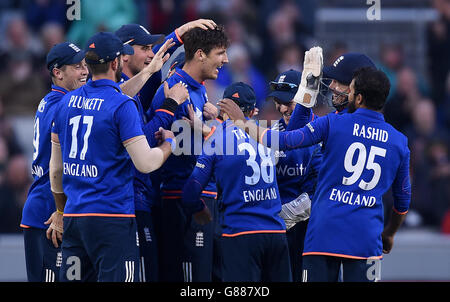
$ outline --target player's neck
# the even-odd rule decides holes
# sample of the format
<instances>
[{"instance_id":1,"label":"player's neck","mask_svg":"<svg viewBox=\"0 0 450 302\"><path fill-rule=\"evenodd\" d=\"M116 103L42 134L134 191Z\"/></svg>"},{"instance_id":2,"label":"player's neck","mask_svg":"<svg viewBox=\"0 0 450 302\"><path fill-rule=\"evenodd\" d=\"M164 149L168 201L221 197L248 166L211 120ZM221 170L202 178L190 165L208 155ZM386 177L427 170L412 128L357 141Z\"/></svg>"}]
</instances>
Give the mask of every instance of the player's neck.
<instances>
[{"instance_id":1,"label":"player's neck","mask_svg":"<svg viewBox=\"0 0 450 302\"><path fill-rule=\"evenodd\" d=\"M128 68L128 64L124 64L123 66L122 73L126 75L128 78L132 78L134 75L131 71L129 67Z\"/></svg>"},{"instance_id":2,"label":"player's neck","mask_svg":"<svg viewBox=\"0 0 450 302\"><path fill-rule=\"evenodd\" d=\"M364 109L370 110L375 112L382 113L382 110L376 110L368 107L364 104L361 104L357 109L361 108Z\"/></svg>"},{"instance_id":3,"label":"player's neck","mask_svg":"<svg viewBox=\"0 0 450 302\"><path fill-rule=\"evenodd\" d=\"M192 61L188 62L187 61L182 69L185 72L195 80L200 83L201 83L205 80L202 75L201 69Z\"/></svg>"},{"instance_id":4,"label":"player's neck","mask_svg":"<svg viewBox=\"0 0 450 302\"><path fill-rule=\"evenodd\" d=\"M109 72L101 74L93 75L92 76L92 80L95 81L105 79L110 80L116 82L116 79L114 71L110 70Z\"/></svg>"}]
</instances>

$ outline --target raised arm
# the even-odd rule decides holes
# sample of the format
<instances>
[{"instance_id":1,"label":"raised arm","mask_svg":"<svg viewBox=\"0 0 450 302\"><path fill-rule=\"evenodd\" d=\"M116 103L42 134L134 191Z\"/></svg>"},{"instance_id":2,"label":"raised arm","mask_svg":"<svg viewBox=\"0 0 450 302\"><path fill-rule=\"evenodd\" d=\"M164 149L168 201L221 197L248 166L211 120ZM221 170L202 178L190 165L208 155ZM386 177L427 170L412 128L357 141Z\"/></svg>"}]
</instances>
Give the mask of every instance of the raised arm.
<instances>
[{"instance_id":1,"label":"raised arm","mask_svg":"<svg viewBox=\"0 0 450 302\"><path fill-rule=\"evenodd\" d=\"M169 59L170 55L169 53L165 53L175 44L172 39L168 39L162 46L155 55L150 63L143 69L137 74L131 78L120 85L122 92L129 96L134 97L142 88L148 80L152 75L160 70L165 62Z\"/></svg>"},{"instance_id":2,"label":"raised arm","mask_svg":"<svg viewBox=\"0 0 450 302\"><path fill-rule=\"evenodd\" d=\"M222 113L225 113L230 119L234 121L235 125L247 132L253 139L266 146L275 150L288 150L311 146L320 142L325 141L328 135L328 116L326 116L319 118L300 129L281 132L267 128L261 127L253 120L246 120L241 110L234 101L228 99L224 99L218 102Z\"/></svg>"}]
</instances>

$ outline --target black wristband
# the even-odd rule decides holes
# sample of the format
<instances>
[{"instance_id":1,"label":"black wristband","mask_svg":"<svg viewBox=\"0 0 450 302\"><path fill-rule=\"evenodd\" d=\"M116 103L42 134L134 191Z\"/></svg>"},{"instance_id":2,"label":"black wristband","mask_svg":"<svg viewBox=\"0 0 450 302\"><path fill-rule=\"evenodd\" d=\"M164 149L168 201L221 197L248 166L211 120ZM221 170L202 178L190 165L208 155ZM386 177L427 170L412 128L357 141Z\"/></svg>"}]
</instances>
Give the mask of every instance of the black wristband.
<instances>
[{"instance_id":1,"label":"black wristband","mask_svg":"<svg viewBox=\"0 0 450 302\"><path fill-rule=\"evenodd\" d=\"M173 113L175 113L176 110L178 106L178 103L174 100L171 98L166 98L163 103L159 109L162 109L167 110Z\"/></svg>"}]
</instances>

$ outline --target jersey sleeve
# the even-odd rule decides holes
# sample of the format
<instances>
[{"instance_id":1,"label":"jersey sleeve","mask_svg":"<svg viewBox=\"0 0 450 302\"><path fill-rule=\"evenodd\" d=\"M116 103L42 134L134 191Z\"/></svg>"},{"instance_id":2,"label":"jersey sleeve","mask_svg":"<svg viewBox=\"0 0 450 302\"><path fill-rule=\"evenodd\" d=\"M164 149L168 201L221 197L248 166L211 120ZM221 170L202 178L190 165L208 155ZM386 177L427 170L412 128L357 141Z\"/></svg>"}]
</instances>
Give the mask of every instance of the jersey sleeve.
<instances>
[{"instance_id":1,"label":"jersey sleeve","mask_svg":"<svg viewBox=\"0 0 450 302\"><path fill-rule=\"evenodd\" d=\"M207 185L212 176L214 171L215 159L215 155L201 155L198 159L195 167L191 175L187 181L183 189L183 204L190 214L198 212L204 209L204 204L200 199L202 191Z\"/></svg>"},{"instance_id":2,"label":"jersey sleeve","mask_svg":"<svg viewBox=\"0 0 450 302\"><path fill-rule=\"evenodd\" d=\"M171 56L175 51L175 50L183 44L183 42L177 33L176 29L175 31L174 31L165 37L164 41L160 44L156 45L152 48L152 51L156 54L166 41L172 38L175 43L175 45L168 49L167 54L168 52Z\"/></svg>"},{"instance_id":3,"label":"jersey sleeve","mask_svg":"<svg viewBox=\"0 0 450 302\"><path fill-rule=\"evenodd\" d=\"M149 143L150 147L155 147L157 144L154 134L157 130L161 127L165 129L169 129L173 121L175 109L179 106L174 100L170 99L166 99L163 103L161 107L156 111L152 118L148 123L144 125L143 130L146 136Z\"/></svg>"},{"instance_id":4,"label":"jersey sleeve","mask_svg":"<svg viewBox=\"0 0 450 302\"><path fill-rule=\"evenodd\" d=\"M392 190L394 199L394 211L400 214L406 214L409 208L410 201L411 197L411 189L409 169L410 153L409 149L406 146L406 153L398 170L392 186Z\"/></svg>"},{"instance_id":5,"label":"jersey sleeve","mask_svg":"<svg viewBox=\"0 0 450 302\"><path fill-rule=\"evenodd\" d=\"M154 96L150 106L147 112L146 113L148 120L151 120L154 116L156 112L162 105L165 99L164 93L164 89L163 85L161 85L156 92Z\"/></svg>"},{"instance_id":6,"label":"jersey sleeve","mask_svg":"<svg viewBox=\"0 0 450 302\"><path fill-rule=\"evenodd\" d=\"M307 169L307 175L305 180L302 185L302 191L307 193L309 194L311 200L313 198L315 191L319 172L322 165L323 153L322 153L320 144L318 144L315 148L313 152L312 156Z\"/></svg>"},{"instance_id":7,"label":"jersey sleeve","mask_svg":"<svg viewBox=\"0 0 450 302\"><path fill-rule=\"evenodd\" d=\"M129 139L140 135L144 135L138 111L135 105L133 100L130 99L118 107L114 114L114 119L117 126L119 130L119 136L122 142L123 142Z\"/></svg>"},{"instance_id":8,"label":"jersey sleeve","mask_svg":"<svg viewBox=\"0 0 450 302\"><path fill-rule=\"evenodd\" d=\"M296 130L286 131L282 132L268 129L261 134L260 143L264 144L267 147L285 151L310 146L318 143L322 141L326 141L329 133L329 118L327 114L326 116L318 118L308 124L304 127Z\"/></svg>"},{"instance_id":9,"label":"jersey sleeve","mask_svg":"<svg viewBox=\"0 0 450 302\"><path fill-rule=\"evenodd\" d=\"M286 130L288 131L302 128L303 127L314 119L314 115L311 109L306 107L299 104L297 104L291 116L288 124Z\"/></svg>"}]
</instances>

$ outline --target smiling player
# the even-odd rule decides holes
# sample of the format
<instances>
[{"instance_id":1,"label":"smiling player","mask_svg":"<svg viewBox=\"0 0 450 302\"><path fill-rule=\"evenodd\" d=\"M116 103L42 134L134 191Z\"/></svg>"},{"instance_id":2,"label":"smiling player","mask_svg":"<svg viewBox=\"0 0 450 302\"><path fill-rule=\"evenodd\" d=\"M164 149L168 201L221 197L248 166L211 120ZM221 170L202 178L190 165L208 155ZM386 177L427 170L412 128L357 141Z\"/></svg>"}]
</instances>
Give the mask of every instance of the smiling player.
<instances>
[{"instance_id":1,"label":"smiling player","mask_svg":"<svg viewBox=\"0 0 450 302\"><path fill-rule=\"evenodd\" d=\"M41 101L37 109L35 119L33 144L34 148L32 170L34 181L28 193L28 197L23 210L21 225L24 230L24 239L28 282L50 282L59 280L59 263L57 263L57 256L60 252L59 244L55 240L54 244L46 238L47 220L55 211L55 205L50 188L49 169L49 164L51 152L51 133L52 121L57 113L55 105L60 101L65 94L80 87L86 83L88 71L84 58L85 52L73 43L65 42L54 46L47 55L47 67L51 75L52 82L51 91Z\"/></svg>"},{"instance_id":2,"label":"smiling player","mask_svg":"<svg viewBox=\"0 0 450 302\"><path fill-rule=\"evenodd\" d=\"M206 257L212 257L211 247L213 234L212 223L202 226L191 224L191 217L186 217L182 205L182 190L195 165L197 157L192 153L169 157L166 163L161 169L160 174L162 178L162 224L161 281L211 281L212 263ZM199 28L191 29L181 37L184 42L185 54L185 63L182 69L177 68L174 74L167 81L170 87L179 82L186 84L189 92L189 99L178 107L174 115L174 120L180 120L184 117L189 118L189 104L199 119L203 119L203 109L208 100L203 82L208 79L216 80L220 67L229 62L226 52L229 42L222 26L218 26L213 29L206 30ZM217 195L214 182L212 180L203 192L202 197L212 210L215 203L214 199ZM149 118L153 117L158 111L164 99L162 87L160 88L154 97L149 114ZM187 149L194 151L194 142Z\"/></svg>"}]
</instances>

